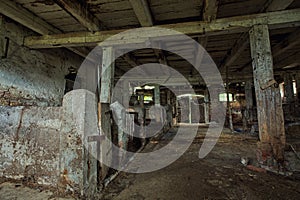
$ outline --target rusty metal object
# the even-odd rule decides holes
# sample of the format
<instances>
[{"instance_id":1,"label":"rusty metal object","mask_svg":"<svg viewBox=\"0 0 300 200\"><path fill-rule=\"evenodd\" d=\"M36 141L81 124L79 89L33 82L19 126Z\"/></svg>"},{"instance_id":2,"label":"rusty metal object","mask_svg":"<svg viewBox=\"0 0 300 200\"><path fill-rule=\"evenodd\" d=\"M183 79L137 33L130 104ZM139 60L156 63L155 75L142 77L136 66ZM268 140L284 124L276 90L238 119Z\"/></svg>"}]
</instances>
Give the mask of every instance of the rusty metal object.
<instances>
[{"instance_id":1,"label":"rusty metal object","mask_svg":"<svg viewBox=\"0 0 300 200\"><path fill-rule=\"evenodd\" d=\"M279 86L279 85L276 80L272 79L273 80L270 80L266 83L265 84L261 84L260 88L263 90L264 90L268 88L273 86L274 88L278 88Z\"/></svg>"}]
</instances>

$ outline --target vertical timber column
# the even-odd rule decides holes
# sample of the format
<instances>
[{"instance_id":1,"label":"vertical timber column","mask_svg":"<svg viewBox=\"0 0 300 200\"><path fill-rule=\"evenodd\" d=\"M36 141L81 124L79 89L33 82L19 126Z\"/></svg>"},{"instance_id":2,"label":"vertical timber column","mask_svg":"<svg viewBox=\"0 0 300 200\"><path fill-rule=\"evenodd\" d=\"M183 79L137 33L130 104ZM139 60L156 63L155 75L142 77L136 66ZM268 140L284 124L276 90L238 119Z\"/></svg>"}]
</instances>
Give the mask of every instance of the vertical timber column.
<instances>
[{"instance_id":1,"label":"vertical timber column","mask_svg":"<svg viewBox=\"0 0 300 200\"><path fill-rule=\"evenodd\" d=\"M169 89L165 92L167 92L166 96L167 100L168 101L166 101L168 105L171 105L171 91Z\"/></svg>"},{"instance_id":2,"label":"vertical timber column","mask_svg":"<svg viewBox=\"0 0 300 200\"><path fill-rule=\"evenodd\" d=\"M284 86L286 101L286 103L290 103L292 102L294 98L293 85L293 76L292 74L287 72L288 73L284 73Z\"/></svg>"},{"instance_id":3,"label":"vertical timber column","mask_svg":"<svg viewBox=\"0 0 300 200\"><path fill-rule=\"evenodd\" d=\"M175 100L175 116L174 125L177 125L179 122L179 104L177 96L176 95L174 96Z\"/></svg>"},{"instance_id":4,"label":"vertical timber column","mask_svg":"<svg viewBox=\"0 0 300 200\"><path fill-rule=\"evenodd\" d=\"M252 87L253 85L252 81L248 80L247 82L246 80L245 89L245 94L246 106L246 110L247 114L246 115L248 119L248 123L249 122L251 123L253 120L253 98Z\"/></svg>"},{"instance_id":5,"label":"vertical timber column","mask_svg":"<svg viewBox=\"0 0 300 200\"><path fill-rule=\"evenodd\" d=\"M300 103L300 73L298 73L295 75L296 83L296 88L297 98L297 102Z\"/></svg>"},{"instance_id":6,"label":"vertical timber column","mask_svg":"<svg viewBox=\"0 0 300 200\"><path fill-rule=\"evenodd\" d=\"M4 18L1 14L0 17L0 58L1 60L4 55L5 50L4 35L5 28L4 25Z\"/></svg>"},{"instance_id":7,"label":"vertical timber column","mask_svg":"<svg viewBox=\"0 0 300 200\"><path fill-rule=\"evenodd\" d=\"M232 133L234 130L233 124L232 113L232 109L230 103L230 98L229 94L230 96L229 89L230 91L229 85L228 74L229 76L228 72L229 74L229 68L230 67L226 66L226 89L227 103L228 115L228 119L229 127Z\"/></svg>"},{"instance_id":8,"label":"vertical timber column","mask_svg":"<svg viewBox=\"0 0 300 200\"><path fill-rule=\"evenodd\" d=\"M155 105L160 105L160 86L159 85L155 85L154 91L155 101Z\"/></svg>"},{"instance_id":9,"label":"vertical timber column","mask_svg":"<svg viewBox=\"0 0 300 200\"><path fill-rule=\"evenodd\" d=\"M140 136L142 145L143 147L146 143L145 134L146 129L145 131L145 122L146 122L145 120L146 114L144 102L144 91L141 95L140 93L140 98L139 102L140 108L141 111L137 114L142 116L139 116L140 130Z\"/></svg>"},{"instance_id":10,"label":"vertical timber column","mask_svg":"<svg viewBox=\"0 0 300 200\"><path fill-rule=\"evenodd\" d=\"M191 106L192 96L189 96L188 99L189 113L189 124L192 124L192 110Z\"/></svg>"},{"instance_id":11,"label":"vertical timber column","mask_svg":"<svg viewBox=\"0 0 300 200\"><path fill-rule=\"evenodd\" d=\"M274 82L272 54L270 44L268 25L254 25L249 33L250 37L250 41L253 70L254 82L256 95L259 132L259 137L260 141L258 144L258 159L261 165L274 165L273 161L275 160L281 164L284 160L285 134L283 112L280 91L277 84Z\"/></svg>"},{"instance_id":12,"label":"vertical timber column","mask_svg":"<svg viewBox=\"0 0 300 200\"><path fill-rule=\"evenodd\" d=\"M286 99L286 106L284 110L285 110L285 119L288 120L292 120L294 113L294 109L293 105L294 99L293 82L293 77L292 73L286 72L288 73L284 73L284 92Z\"/></svg>"},{"instance_id":13,"label":"vertical timber column","mask_svg":"<svg viewBox=\"0 0 300 200\"><path fill-rule=\"evenodd\" d=\"M114 51L112 47L104 47L103 49L102 68L101 78L100 101L99 109L100 111L100 121L101 135L105 135L110 141L112 140L111 127L111 121L110 106L111 100L114 75ZM107 163L111 163L112 161L112 152L110 144L108 140L106 143L102 142L100 145L101 160L105 159ZM108 172L109 168L106 166L102 164L101 169L101 177L103 180L106 176Z\"/></svg>"},{"instance_id":14,"label":"vertical timber column","mask_svg":"<svg viewBox=\"0 0 300 200\"><path fill-rule=\"evenodd\" d=\"M209 124L209 96L208 91L206 88L204 95L204 113L205 123L208 124Z\"/></svg>"},{"instance_id":15,"label":"vertical timber column","mask_svg":"<svg viewBox=\"0 0 300 200\"><path fill-rule=\"evenodd\" d=\"M161 102L160 101L160 87L159 85L155 85L154 91L155 105L156 106L160 106ZM161 122L162 119L161 114L159 111L159 108L156 108L155 110L155 114L156 122Z\"/></svg>"}]
</instances>

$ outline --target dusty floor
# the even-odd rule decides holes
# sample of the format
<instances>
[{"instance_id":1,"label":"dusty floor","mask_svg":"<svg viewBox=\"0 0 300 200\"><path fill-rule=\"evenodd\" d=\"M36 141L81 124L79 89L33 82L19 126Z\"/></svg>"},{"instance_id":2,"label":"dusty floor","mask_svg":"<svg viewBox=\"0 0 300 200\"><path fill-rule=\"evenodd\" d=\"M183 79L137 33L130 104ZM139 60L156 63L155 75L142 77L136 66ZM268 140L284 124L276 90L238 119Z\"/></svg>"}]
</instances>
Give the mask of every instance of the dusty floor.
<instances>
[{"instance_id":1,"label":"dusty floor","mask_svg":"<svg viewBox=\"0 0 300 200\"><path fill-rule=\"evenodd\" d=\"M142 200L147 199L151 200L156 199L170 199L174 200L179 199L253 199L300 199L300 180L268 173L262 173L251 171L246 168L240 163L241 157L247 157L254 160L257 139L255 137L245 136L242 134L233 134L223 133L213 151L204 159L199 160L198 155L199 149L204 137L205 128L200 128L198 135L189 149L181 158L169 166L165 168L155 172L143 174L135 174L121 173L104 191L99 199ZM56 200L70 200L75 198L59 198L53 190L37 187L31 187L25 184L19 183L13 183L4 180L0 180L0 200L25 200L29 199L42 200L47 199ZM159 148L168 143L171 138L172 134L164 138L159 143L153 142L146 147L145 151L151 151Z\"/></svg>"},{"instance_id":2,"label":"dusty floor","mask_svg":"<svg viewBox=\"0 0 300 200\"><path fill-rule=\"evenodd\" d=\"M132 174L122 173L114 182L109 185L104 194L103 199L114 199L118 200L131 199L137 200L152 199L249 199L300 199L300 181L285 177L273 174L256 172L248 170L240 163L241 157L255 158L256 138L247 136L230 134L223 134L212 152L204 159L200 160L198 157L198 152L203 139L203 134L204 129L200 129L199 134L187 152L178 160L171 165L165 168L155 172L144 174ZM157 145L163 145L169 141L167 139ZM151 148L157 149L158 146L149 146L147 152Z\"/></svg>"},{"instance_id":3,"label":"dusty floor","mask_svg":"<svg viewBox=\"0 0 300 200\"><path fill-rule=\"evenodd\" d=\"M0 185L0 199L3 200L72 200L76 198L68 197L58 197L53 190L54 189L46 189L41 187L31 186L25 184L13 182L5 182L1 184Z\"/></svg>"}]
</instances>

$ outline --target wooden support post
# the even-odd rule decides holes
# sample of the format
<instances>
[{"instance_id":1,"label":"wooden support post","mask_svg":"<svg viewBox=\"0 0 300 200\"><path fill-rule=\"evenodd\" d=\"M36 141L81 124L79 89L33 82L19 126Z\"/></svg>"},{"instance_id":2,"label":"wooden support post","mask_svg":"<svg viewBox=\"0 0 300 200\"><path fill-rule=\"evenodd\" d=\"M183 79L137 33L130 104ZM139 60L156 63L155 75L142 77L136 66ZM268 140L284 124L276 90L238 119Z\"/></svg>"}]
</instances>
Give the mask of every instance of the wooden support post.
<instances>
[{"instance_id":1,"label":"wooden support post","mask_svg":"<svg viewBox=\"0 0 300 200\"><path fill-rule=\"evenodd\" d=\"M219 84L215 83L211 84L213 85L208 86L208 88L213 88L209 90L210 100L210 121L214 123L222 123L223 121L226 117L226 112L222 112L223 110L223 105L220 104L219 99L219 95L224 92L221 88Z\"/></svg>"},{"instance_id":2,"label":"wooden support post","mask_svg":"<svg viewBox=\"0 0 300 200\"><path fill-rule=\"evenodd\" d=\"M205 91L204 98L204 113L205 123L208 124L209 124L209 120L210 122L209 117L209 96L207 88Z\"/></svg>"},{"instance_id":3,"label":"wooden support post","mask_svg":"<svg viewBox=\"0 0 300 200\"><path fill-rule=\"evenodd\" d=\"M4 36L3 38L4 34L4 29L5 31L4 26L4 18L1 14L0 17L0 59L4 57L5 51L5 47Z\"/></svg>"},{"instance_id":4,"label":"wooden support post","mask_svg":"<svg viewBox=\"0 0 300 200\"><path fill-rule=\"evenodd\" d=\"M142 93L141 95L140 93L139 107L140 105L141 112L137 113L142 116L138 116L140 125L140 136L142 145L143 147L146 143L145 134L145 116L146 118L145 114L144 97L144 93Z\"/></svg>"},{"instance_id":5,"label":"wooden support post","mask_svg":"<svg viewBox=\"0 0 300 200\"><path fill-rule=\"evenodd\" d=\"M126 106L130 107L129 106L129 103L131 95L130 90L129 82L128 80L124 80L123 85L123 98L122 103L124 107L125 105L125 108L127 108Z\"/></svg>"},{"instance_id":6,"label":"wooden support post","mask_svg":"<svg viewBox=\"0 0 300 200\"><path fill-rule=\"evenodd\" d=\"M179 121L179 104L177 96L173 97L175 98L175 116L174 125L177 125Z\"/></svg>"},{"instance_id":7,"label":"wooden support post","mask_svg":"<svg viewBox=\"0 0 300 200\"><path fill-rule=\"evenodd\" d=\"M161 104L160 97L161 96L160 93L160 87L159 85L155 85L154 92L154 97L155 105L158 106ZM162 116L160 112L159 113L159 109L156 109L155 114L156 122L161 122L162 120Z\"/></svg>"},{"instance_id":8,"label":"wooden support post","mask_svg":"<svg viewBox=\"0 0 300 200\"><path fill-rule=\"evenodd\" d=\"M229 87L228 72L228 66L226 66L226 88L227 96L226 94L227 98L227 102L228 116L228 121L230 130L233 132L234 130L233 126L232 111L230 103L230 98Z\"/></svg>"},{"instance_id":9,"label":"wooden support post","mask_svg":"<svg viewBox=\"0 0 300 200\"><path fill-rule=\"evenodd\" d=\"M245 88L245 94L246 106L246 110L247 114L246 115L248 119L247 121L251 123L253 120L253 96L252 89L253 85L252 81L248 81L250 80L246 81Z\"/></svg>"},{"instance_id":10,"label":"wooden support post","mask_svg":"<svg viewBox=\"0 0 300 200\"><path fill-rule=\"evenodd\" d=\"M285 120L292 121L293 121L294 111L294 99L293 82L293 77L292 73L287 72L285 73L284 74L284 85L285 103L286 103L284 109L285 116Z\"/></svg>"},{"instance_id":11,"label":"wooden support post","mask_svg":"<svg viewBox=\"0 0 300 200\"><path fill-rule=\"evenodd\" d=\"M299 104L300 102L300 73L297 73L295 77L296 79L296 88L297 100Z\"/></svg>"},{"instance_id":12,"label":"wooden support post","mask_svg":"<svg viewBox=\"0 0 300 200\"><path fill-rule=\"evenodd\" d=\"M189 96L188 99L189 113L189 124L192 124L192 110L191 106L192 96Z\"/></svg>"},{"instance_id":13,"label":"wooden support post","mask_svg":"<svg viewBox=\"0 0 300 200\"><path fill-rule=\"evenodd\" d=\"M294 97L293 84L293 75L291 73L287 72L288 73L284 73L284 91L286 99L286 103L290 103L289 104L293 102Z\"/></svg>"},{"instance_id":14,"label":"wooden support post","mask_svg":"<svg viewBox=\"0 0 300 200\"><path fill-rule=\"evenodd\" d=\"M160 105L160 86L159 85L155 85L154 94L155 100L154 98L155 104L156 105Z\"/></svg>"},{"instance_id":15,"label":"wooden support post","mask_svg":"<svg viewBox=\"0 0 300 200\"><path fill-rule=\"evenodd\" d=\"M111 47L105 47L104 49L103 47L102 71L101 75L100 102L99 107L100 117L99 122L101 130L101 135L105 135L109 140L112 140L111 127L111 117L110 108L111 98L113 83L114 73L113 48ZM108 160L108 162L112 162L112 156L111 147L108 143L101 144L100 147L100 156L101 160L104 159ZM108 172L109 168L106 166L102 164L101 169L101 179L105 178Z\"/></svg>"},{"instance_id":16,"label":"wooden support post","mask_svg":"<svg viewBox=\"0 0 300 200\"><path fill-rule=\"evenodd\" d=\"M283 112L280 92L277 84L273 82L274 78L273 71L273 63L270 43L268 25L254 25L249 32L250 38L252 62L253 67L254 83L256 95L258 123L259 127L259 137L260 141L258 144L258 159L261 164L266 165L272 165L274 160L282 164L284 160L285 134Z\"/></svg>"},{"instance_id":17,"label":"wooden support post","mask_svg":"<svg viewBox=\"0 0 300 200\"><path fill-rule=\"evenodd\" d=\"M169 89L165 92L167 92L166 96L167 100L168 101L166 101L168 105L171 105L171 91Z\"/></svg>"}]
</instances>

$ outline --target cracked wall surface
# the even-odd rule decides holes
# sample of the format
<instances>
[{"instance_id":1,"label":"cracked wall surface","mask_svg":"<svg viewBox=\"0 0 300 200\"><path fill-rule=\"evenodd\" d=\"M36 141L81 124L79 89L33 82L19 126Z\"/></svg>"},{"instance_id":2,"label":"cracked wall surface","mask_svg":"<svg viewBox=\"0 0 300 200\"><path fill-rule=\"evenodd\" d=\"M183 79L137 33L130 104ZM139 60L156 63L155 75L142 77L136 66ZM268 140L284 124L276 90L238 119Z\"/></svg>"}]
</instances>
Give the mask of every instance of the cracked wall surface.
<instances>
[{"instance_id":1,"label":"cracked wall surface","mask_svg":"<svg viewBox=\"0 0 300 200\"><path fill-rule=\"evenodd\" d=\"M0 176L16 179L22 178L27 180L46 185L50 185L57 182L59 154L59 132L61 125L61 107L49 107L45 108L39 107L0 107L0 108Z\"/></svg>"},{"instance_id":2,"label":"cracked wall surface","mask_svg":"<svg viewBox=\"0 0 300 200\"><path fill-rule=\"evenodd\" d=\"M97 180L98 176L97 163L97 141L89 141L89 137L95 137L100 136L98 125L96 99L95 94L86 90L74 90L64 95L63 107L44 107L22 106L17 107L5 106L0 106L0 177L16 179L22 179L27 181L45 185L57 186L60 190L68 192L74 192L83 195L93 195L97 189Z\"/></svg>"},{"instance_id":3,"label":"cracked wall surface","mask_svg":"<svg viewBox=\"0 0 300 200\"><path fill-rule=\"evenodd\" d=\"M31 105L38 106L58 106L62 104L62 99L64 94L65 82L64 77L68 72L68 68L72 67L76 69L82 64L82 59L78 56L64 49L56 50L32 50L23 46L23 40L25 36L34 34L31 31L3 17L0 17L0 82L0 105L21 106ZM4 48L6 47L7 37L9 41L8 49ZM4 56L7 52L7 57Z\"/></svg>"}]
</instances>

